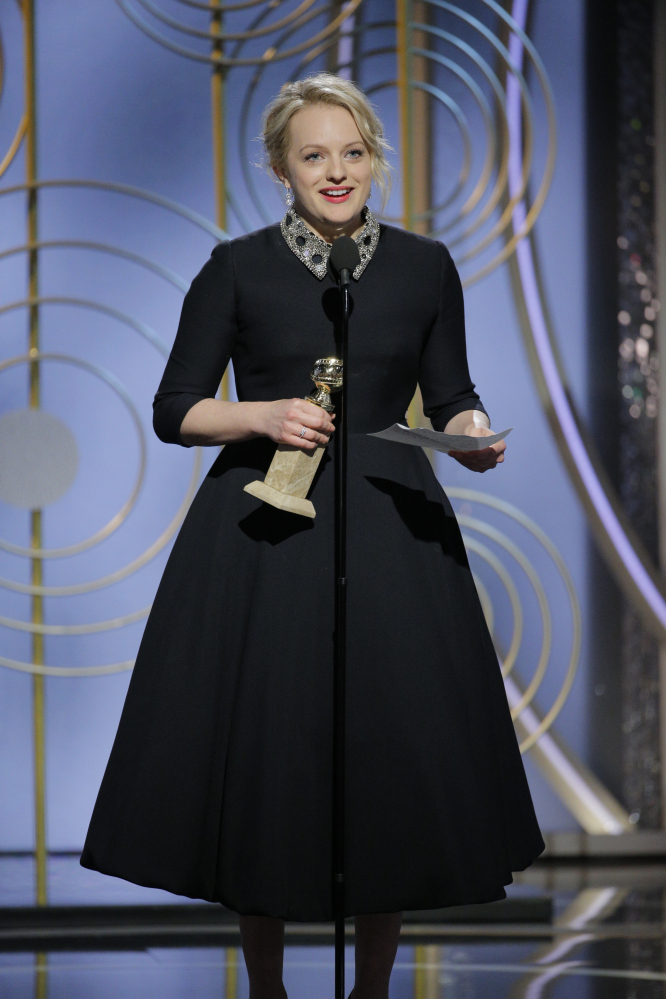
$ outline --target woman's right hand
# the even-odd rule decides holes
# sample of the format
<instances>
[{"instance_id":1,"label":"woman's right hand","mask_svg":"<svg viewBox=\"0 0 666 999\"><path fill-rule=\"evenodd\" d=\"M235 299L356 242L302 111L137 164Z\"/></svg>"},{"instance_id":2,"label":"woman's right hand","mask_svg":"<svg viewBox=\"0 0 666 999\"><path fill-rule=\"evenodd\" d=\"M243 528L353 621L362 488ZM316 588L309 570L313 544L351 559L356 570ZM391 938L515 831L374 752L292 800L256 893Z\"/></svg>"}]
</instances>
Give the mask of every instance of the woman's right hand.
<instances>
[{"instance_id":1,"label":"woman's right hand","mask_svg":"<svg viewBox=\"0 0 666 999\"><path fill-rule=\"evenodd\" d=\"M257 416L255 431L262 436L266 436L278 444L285 444L298 447L307 452L312 452L319 446L325 446L335 428L333 422L334 416L319 406L299 398L256 404L260 407Z\"/></svg>"}]
</instances>

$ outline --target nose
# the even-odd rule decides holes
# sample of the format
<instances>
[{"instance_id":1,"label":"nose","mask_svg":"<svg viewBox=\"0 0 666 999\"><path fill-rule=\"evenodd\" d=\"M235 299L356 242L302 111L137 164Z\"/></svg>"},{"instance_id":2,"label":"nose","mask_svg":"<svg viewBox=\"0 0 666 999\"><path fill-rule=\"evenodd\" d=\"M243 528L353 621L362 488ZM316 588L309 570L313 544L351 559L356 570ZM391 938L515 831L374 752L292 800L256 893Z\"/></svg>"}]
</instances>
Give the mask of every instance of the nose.
<instances>
[{"instance_id":1,"label":"nose","mask_svg":"<svg viewBox=\"0 0 666 999\"><path fill-rule=\"evenodd\" d=\"M347 174L344 160L340 157L332 156L329 161L329 167L327 173L327 181L332 183L339 184L346 179Z\"/></svg>"}]
</instances>

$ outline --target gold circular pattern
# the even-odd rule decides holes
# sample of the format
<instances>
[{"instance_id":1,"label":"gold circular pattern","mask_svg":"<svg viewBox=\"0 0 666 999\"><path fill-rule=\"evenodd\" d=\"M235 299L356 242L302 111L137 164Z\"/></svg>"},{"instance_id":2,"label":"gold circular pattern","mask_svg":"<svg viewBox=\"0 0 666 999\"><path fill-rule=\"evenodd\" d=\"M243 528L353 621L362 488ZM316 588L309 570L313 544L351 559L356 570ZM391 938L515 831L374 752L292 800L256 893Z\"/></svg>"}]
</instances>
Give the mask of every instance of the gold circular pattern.
<instances>
[{"instance_id":1,"label":"gold circular pattern","mask_svg":"<svg viewBox=\"0 0 666 999\"><path fill-rule=\"evenodd\" d=\"M206 12L209 24L204 29L194 27L168 15L153 0L115 0L122 10L143 33L174 53L227 70L233 67L263 65L290 58L320 44L338 32L341 26L360 5L361 0L349 0L340 8L331 3L315 7L315 0L302 0L286 15L268 23L264 23L281 4L271 0L254 0L236 5L220 5L200 6L185 0L179 2ZM294 33L322 15L333 14L324 27L287 49L281 48L279 44L270 45L260 54L245 56L238 54L247 43L260 40L276 32ZM256 7L262 8L245 30L232 32L222 30L220 15L225 12L243 10ZM180 32L189 43L193 39L208 43L208 51L172 41L163 31L165 27L172 31ZM231 55L225 54L223 46L236 42Z\"/></svg>"},{"instance_id":2,"label":"gold circular pattern","mask_svg":"<svg viewBox=\"0 0 666 999\"><path fill-rule=\"evenodd\" d=\"M551 726L564 705L575 679L580 655L582 628L581 611L573 581L564 561L553 543L539 526L518 508L505 501L478 491L459 487L445 487L449 498L485 505L503 514L529 532L547 554L554 565L567 593L571 617L571 645L568 663L557 694L551 706L536 727L520 744L521 752L527 752ZM553 629L549 603L545 588L537 571L519 546L494 526L466 512L458 512L457 517L460 526L483 536L509 555L527 579L538 603L541 620L541 646L532 677L511 712L514 721L530 707L544 679L551 658ZM518 589L509 571L495 552L473 535L462 534L467 550L480 556L498 577L507 594L512 608L513 626L510 644L505 654L501 656L503 678L508 677L516 663L522 642L524 614ZM494 639L495 613L487 587L474 577L488 626Z\"/></svg>"},{"instance_id":3,"label":"gold circular pattern","mask_svg":"<svg viewBox=\"0 0 666 999\"><path fill-rule=\"evenodd\" d=\"M128 410L138 435L140 453L138 470L133 487L128 498L120 509L105 526L90 537L80 542L57 549L38 549L11 544L0 537L0 549L28 558L60 558L82 553L105 539L122 524L133 508L141 489L145 475L147 451L145 435L139 414L126 390L113 375L94 364L68 355L49 353L30 352L29 354L19 356L0 362L0 374L10 368L19 364L29 364L34 361L53 361L73 365L89 372L104 381L117 395L123 402Z\"/></svg>"},{"instance_id":4,"label":"gold circular pattern","mask_svg":"<svg viewBox=\"0 0 666 999\"><path fill-rule=\"evenodd\" d=\"M552 179L556 150L556 126L554 104L547 75L536 50L516 21L494 0L476 0L465 7L440 0L423 0L438 16L447 15L446 27L409 21L407 34L408 92L426 93L431 101L443 107L455 125L461 148L460 164L452 173L448 193L443 193L436 205L412 214L407 224L422 231L426 222L429 236L444 239L461 273L464 288L489 275L512 255L519 241L528 235L542 209ZM273 210L264 203L253 177L250 138L257 131L253 124L259 109L251 109L267 64L260 60L242 98L239 134L239 168L250 199L265 225L275 221ZM326 52L333 72L349 71L350 64L334 60L331 50L338 40L337 34L312 47L289 76L290 81L314 70L311 64ZM510 87L517 87L524 126L524 140L519 149L512 143L507 112L507 94ZM547 135L541 156L537 156L533 98L527 80L528 75L538 89L546 113ZM397 44L372 47L370 40L366 49L360 47L354 63L361 77L374 57L397 53ZM453 81L449 90L416 77L412 66L417 59L437 73L445 72ZM371 39L373 33L395 27L395 21L363 21L350 32L359 39ZM536 191L526 217L517 233L511 228L514 212L531 187ZM475 146L461 88L465 90L480 121L478 151ZM384 79L364 86L369 97L398 84L396 79ZM284 58L283 47L289 43L294 30L288 27L274 43L274 58ZM509 189L510 158L519 158L519 184L512 194ZM512 56L511 38L519 41L525 52L526 69ZM490 10L499 24L493 32L482 19ZM381 215L382 221L406 224L403 216ZM411 137L400 136L401 143L412 147ZM227 193L234 210L239 198ZM414 45L414 35L426 41ZM471 14L475 4L479 17ZM543 170L536 169L542 159Z\"/></svg>"},{"instance_id":5,"label":"gold circular pattern","mask_svg":"<svg viewBox=\"0 0 666 999\"><path fill-rule=\"evenodd\" d=\"M466 286L480 279L505 261L534 223L550 183L555 153L555 126L552 97L544 68L528 37L496 0L475 0L477 8L496 17L500 28L495 34L472 10L444 0L423 0L438 13L438 24L407 24L408 65L418 58L453 77L455 85L451 92L408 73L408 90L425 93L444 108L458 131L462 155L457 173L437 204L413 216L414 224L430 223L430 236L445 236L461 268L482 258L475 271L462 275ZM162 0L116 0L123 11L146 34L170 50L226 73L236 66L255 66L242 106L241 135L246 138L250 103L267 65L301 54L297 74L338 42L341 26L354 14L362 0L320 5L314 0L241 0L227 4L218 0L179 0L185 21L161 9ZM543 680L551 656L552 626L547 596L535 568L510 538L478 518L460 515L466 543L494 571L508 594L513 618L511 639L501 669L507 678L516 665L525 627L519 593L509 571L494 549L500 548L528 579L540 609L542 628L541 647L532 678L512 712L515 718L528 708ZM566 568L546 537L521 511L472 490L450 490L449 495L493 506L525 526L554 559L569 593L573 618L572 653L565 678L554 705L521 748L525 750L552 724L573 682L580 643L579 609ZM62 597L95 590L122 580L152 559L173 537L189 506L198 482L200 459L198 452L184 500L163 534L131 563L100 579L60 587L31 585L1 579L0 586L26 594ZM532 100L526 79L529 69L543 96L548 122L548 144L544 171L536 186L536 197L520 232L509 233L515 207L524 198L533 172L535 153ZM137 480L121 511L92 538L64 549L32 549L0 541L0 547L25 557L53 558L77 554L101 540L122 524L140 494L145 466L145 439L136 410L122 389L140 438L141 463ZM87 181L55 181L5 188L0 195L59 186L86 186L149 200L181 215L222 239L227 235L194 213L162 197L124 186ZM136 255L102 243L68 240L54 240L3 250L0 260L19 252L43 251L51 247L88 249L118 255L149 269L184 290L185 284L177 275ZM0 617L0 625L44 635L83 635L116 628L146 618L148 607L122 617L78 626L34 624ZM509 159L513 154L506 110L507 87L518 87L524 126L519 188L511 197L508 188ZM151 329L105 305L63 297L42 298L3 306L1 313L17 307L63 303L102 311L144 336L160 350L164 347ZM52 675L97 675L131 668L131 662L71 669L32 665L0 657L0 664L21 670ZM465 106L457 95L462 87L470 97L482 123L485 148L475 175L473 137ZM27 128L24 117L0 165L0 176L13 160ZM249 177L244 147L240 154L249 194L263 217L270 221ZM394 25L387 21L357 22L352 31L366 36ZM510 38L520 39L529 65L525 71L513 60ZM478 579L479 593L491 628L495 617L488 591ZM360 63L396 50L384 45L359 52ZM0 369L28 360L66 359L53 354L6 360ZM371 93L396 85L389 79L366 89ZM96 367L72 358L67 360L98 374ZM247 12L248 23L233 22L233 14ZM500 251L492 253L495 240L507 240ZM207 19L199 27L186 17ZM104 380L120 391L111 374ZM255 50L265 39L269 46L259 53ZM2 87L2 55L0 39L0 91ZM237 202L232 192L226 192L233 208ZM172 40L179 34L184 43Z\"/></svg>"},{"instance_id":6,"label":"gold circular pattern","mask_svg":"<svg viewBox=\"0 0 666 999\"><path fill-rule=\"evenodd\" d=\"M59 362L74 365L102 379L121 399L127 408L139 438L139 468L132 491L121 509L107 525L90 538L64 548L54 549L34 549L0 540L0 548L25 558L58 558L77 555L101 541L123 524L142 491L146 464L146 439L139 413L130 396L115 376L83 358L31 350L26 354L0 361L0 373L12 366L34 362ZM35 596L64 597L92 592L123 580L150 562L173 538L184 518L198 487L202 456L200 448L195 448L189 481L183 499L170 522L155 541L126 565L101 578L65 586L47 586L26 584L5 578L0 579L0 588ZM162 196L127 186L94 181L55 181L0 188L0 196L26 192L31 188L88 188L103 190L155 204L179 216L218 239L227 236L222 230L198 214ZM121 257L156 274L184 293L188 283L172 271L140 256L108 244L73 240L52 240L5 249L0 255L0 261L21 253L54 248L91 250ZM150 611L150 606L108 620L77 624L48 624L26 621L0 616L0 626L36 635L81 636L122 628L145 619ZM168 356L168 348L147 325L103 303L64 296L41 297L6 304L0 308L0 316L21 308L48 305L67 305L100 312L131 329L152 344L162 356ZM101 665L65 667L36 664L0 656L0 665L22 672L52 676L94 676L107 675L131 669L133 660Z\"/></svg>"}]
</instances>

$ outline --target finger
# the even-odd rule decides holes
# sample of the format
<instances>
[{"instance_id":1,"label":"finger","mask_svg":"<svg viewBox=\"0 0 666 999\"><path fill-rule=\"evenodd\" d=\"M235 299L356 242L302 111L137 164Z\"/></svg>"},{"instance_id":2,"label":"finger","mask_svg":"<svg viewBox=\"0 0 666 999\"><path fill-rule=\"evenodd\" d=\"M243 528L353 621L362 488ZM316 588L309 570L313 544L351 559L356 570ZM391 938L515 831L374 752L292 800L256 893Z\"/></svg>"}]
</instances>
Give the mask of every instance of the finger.
<instances>
[{"instance_id":1,"label":"finger","mask_svg":"<svg viewBox=\"0 0 666 999\"><path fill-rule=\"evenodd\" d=\"M472 471L479 473L483 473L496 467L499 462L504 460L503 455L497 455L492 448L483 449L483 452L449 452L450 456L452 457L465 467Z\"/></svg>"},{"instance_id":2,"label":"finger","mask_svg":"<svg viewBox=\"0 0 666 999\"><path fill-rule=\"evenodd\" d=\"M328 436L305 426L305 424L298 425L292 423L288 428L291 437L295 439L298 446L310 445L315 446L326 446L329 440ZM289 440L288 443L293 443L293 440ZM305 433L302 432L305 427Z\"/></svg>"},{"instance_id":3,"label":"finger","mask_svg":"<svg viewBox=\"0 0 666 999\"><path fill-rule=\"evenodd\" d=\"M295 400L293 411L288 412L288 418L292 419L299 420L305 425L314 429L324 429L328 432L332 432L334 428L332 421L333 414L331 414L322 408L306 401Z\"/></svg>"},{"instance_id":4,"label":"finger","mask_svg":"<svg viewBox=\"0 0 666 999\"><path fill-rule=\"evenodd\" d=\"M308 452L312 452L316 449L318 445L316 441L311 441L306 438L302 438L298 435L290 435L284 442L285 444L299 448L301 450Z\"/></svg>"},{"instance_id":5,"label":"finger","mask_svg":"<svg viewBox=\"0 0 666 999\"><path fill-rule=\"evenodd\" d=\"M449 456L452 457L464 467L468 468L471 470L476 470L470 460L467 452L449 452Z\"/></svg>"},{"instance_id":6,"label":"finger","mask_svg":"<svg viewBox=\"0 0 666 999\"><path fill-rule=\"evenodd\" d=\"M330 422L327 415L321 418L318 414L314 414L306 412L292 415L289 418L300 427L305 426L310 430L329 436L335 429L334 425Z\"/></svg>"},{"instance_id":7,"label":"finger","mask_svg":"<svg viewBox=\"0 0 666 999\"><path fill-rule=\"evenodd\" d=\"M324 447L328 444L328 440L325 436L319 435L314 436L312 432L309 432L308 434L301 436L300 433L294 433L288 442L290 444L295 442L297 446L309 448Z\"/></svg>"},{"instance_id":8,"label":"finger","mask_svg":"<svg viewBox=\"0 0 666 999\"><path fill-rule=\"evenodd\" d=\"M324 430L307 422L305 418L302 419L298 417L294 420L286 421L284 425L286 431L300 435L304 427L305 429L305 436L312 440L315 436L325 436L328 440L329 433Z\"/></svg>"}]
</instances>

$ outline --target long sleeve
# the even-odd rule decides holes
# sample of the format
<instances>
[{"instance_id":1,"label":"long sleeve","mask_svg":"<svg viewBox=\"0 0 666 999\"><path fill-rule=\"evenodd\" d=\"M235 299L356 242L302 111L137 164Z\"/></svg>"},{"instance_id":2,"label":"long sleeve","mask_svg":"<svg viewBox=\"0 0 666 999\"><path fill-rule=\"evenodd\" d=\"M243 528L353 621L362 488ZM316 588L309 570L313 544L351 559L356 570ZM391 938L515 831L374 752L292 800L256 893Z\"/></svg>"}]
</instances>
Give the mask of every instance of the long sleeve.
<instances>
[{"instance_id":1,"label":"long sleeve","mask_svg":"<svg viewBox=\"0 0 666 999\"><path fill-rule=\"evenodd\" d=\"M448 251L442 244L438 244L441 252L441 269L439 309L421 356L419 383L422 392L424 413L437 431L443 431L448 421L461 412L468 410L485 411L469 374L466 349L463 292L458 272Z\"/></svg>"},{"instance_id":2,"label":"long sleeve","mask_svg":"<svg viewBox=\"0 0 666 999\"><path fill-rule=\"evenodd\" d=\"M230 243L224 242L215 247L210 258L195 278L184 300L177 335L153 404L153 426L158 437L164 442L181 444L180 429L183 419L191 407L204 398L214 398L232 353L236 336L236 318L233 264Z\"/></svg>"}]
</instances>

